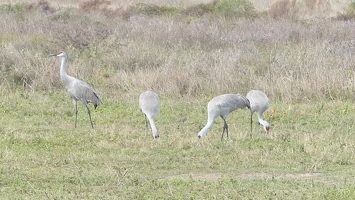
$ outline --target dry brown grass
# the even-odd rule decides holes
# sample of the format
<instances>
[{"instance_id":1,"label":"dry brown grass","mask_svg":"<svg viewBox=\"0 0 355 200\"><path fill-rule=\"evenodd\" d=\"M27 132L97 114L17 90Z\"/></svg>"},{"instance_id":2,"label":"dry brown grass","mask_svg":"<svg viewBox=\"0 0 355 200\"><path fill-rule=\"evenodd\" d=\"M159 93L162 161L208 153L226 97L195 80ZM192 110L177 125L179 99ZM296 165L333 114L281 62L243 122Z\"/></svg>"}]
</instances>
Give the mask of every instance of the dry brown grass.
<instances>
[{"instance_id":1,"label":"dry brown grass","mask_svg":"<svg viewBox=\"0 0 355 200\"><path fill-rule=\"evenodd\" d=\"M106 10L107 10L109 6L111 3L111 1L107 0L87 0L89 1L84 1L80 3L79 4L79 9L85 12L93 11Z\"/></svg>"},{"instance_id":2,"label":"dry brown grass","mask_svg":"<svg viewBox=\"0 0 355 200\"><path fill-rule=\"evenodd\" d=\"M299 9L296 5L296 0L281 0L273 3L270 7L268 11L268 14L270 18L275 18L273 19L280 18L286 18L284 17L293 18L297 17L295 16Z\"/></svg>"},{"instance_id":3,"label":"dry brown grass","mask_svg":"<svg viewBox=\"0 0 355 200\"><path fill-rule=\"evenodd\" d=\"M127 1L121 0L109 0L110 4L109 8L112 9L122 8L126 8L136 4L139 3L148 4L152 4L160 6L164 5L165 6L176 6L187 7L201 3L209 3L214 0L178 0L180 1L172 0L131 0ZM63 0L59 1L55 0L46 0L47 2L55 7L72 7L79 8L81 3L82 4L86 2L99 2L102 0L81 0L81 1ZM29 4L34 4L38 2L38 0L12 0L11 3L20 3L18 2ZM0 4L9 4L9 0L0 0Z\"/></svg>"},{"instance_id":4,"label":"dry brown grass","mask_svg":"<svg viewBox=\"0 0 355 200\"><path fill-rule=\"evenodd\" d=\"M328 17L334 17L340 13L344 13L345 11L343 7L341 7L342 3L335 4L328 0L277 0L272 3L267 11L269 17L274 19L279 18L285 18L285 17L293 19L309 19L321 17L321 18Z\"/></svg>"},{"instance_id":5,"label":"dry brown grass","mask_svg":"<svg viewBox=\"0 0 355 200\"><path fill-rule=\"evenodd\" d=\"M89 8L90 14L66 8L44 14L34 11L27 13L1 13L0 25L5 28L1 32L2 42L1 51L3 60L1 67L3 74L2 83L31 84L27 85L34 90L51 90L60 87L58 76L59 60L46 58L46 56L61 49L66 50L69 55L68 69L70 74L86 80L113 96L118 91L138 92L148 88L154 89L167 96L212 96L226 92L244 93L255 88L265 90L273 99L286 102L305 101L324 99L351 99L354 80L352 69L355 30L352 22L324 20L298 22L286 19L270 20L264 18L232 20L212 15L196 16L149 16L133 13L126 18L108 16L94 10L103 2L93 1L97 3ZM314 1L308 1L308 7L314 7ZM294 4L278 4L283 8Z\"/></svg>"}]
</instances>

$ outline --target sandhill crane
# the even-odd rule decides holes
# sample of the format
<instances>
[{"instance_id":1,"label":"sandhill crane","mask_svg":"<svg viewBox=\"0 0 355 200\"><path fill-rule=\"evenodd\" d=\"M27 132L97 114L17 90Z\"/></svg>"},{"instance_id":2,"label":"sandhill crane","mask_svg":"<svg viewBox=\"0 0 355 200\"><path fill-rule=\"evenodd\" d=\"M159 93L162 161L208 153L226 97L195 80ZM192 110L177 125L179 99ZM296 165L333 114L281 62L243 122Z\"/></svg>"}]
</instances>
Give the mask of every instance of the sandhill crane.
<instances>
[{"instance_id":1,"label":"sandhill crane","mask_svg":"<svg viewBox=\"0 0 355 200\"><path fill-rule=\"evenodd\" d=\"M78 112L77 103L77 101L81 101L85 106L87 110L91 124L91 127L94 128L91 116L89 106L88 108L88 103L92 103L93 104L95 109L97 108L96 107L102 103L100 99L94 90L86 83L74 77L68 75L66 71L66 67L67 55L64 51L60 51L60 52L51 55L49 56L54 56L61 57L61 64L60 73L61 81L65 87L69 95L73 100L73 103L75 107L75 115L76 113L75 122L75 128L76 128Z\"/></svg>"},{"instance_id":2,"label":"sandhill crane","mask_svg":"<svg viewBox=\"0 0 355 200\"><path fill-rule=\"evenodd\" d=\"M251 122L250 120L251 128L251 132L252 130L252 116L254 112L257 112L257 115L259 123L261 124L266 132L267 133L269 132L270 126L268 122L262 119L262 116L265 111L269 108L269 100L265 93L259 90L252 90L247 93L246 98L249 100L250 104L250 108Z\"/></svg>"},{"instance_id":3,"label":"sandhill crane","mask_svg":"<svg viewBox=\"0 0 355 200\"><path fill-rule=\"evenodd\" d=\"M205 137L208 131L214 122L214 121L219 115L224 121L224 123L222 135L221 139L223 139L224 134L225 130L228 138L228 126L226 120L227 116L233 111L237 109L250 108L250 105L248 100L245 96L238 94L223 94L213 98L208 104L208 118L207 123L203 129L198 133L198 137L201 138Z\"/></svg>"},{"instance_id":4,"label":"sandhill crane","mask_svg":"<svg viewBox=\"0 0 355 200\"><path fill-rule=\"evenodd\" d=\"M155 124L155 119L157 115L159 112L160 106L160 102L159 98L157 94L151 91L144 91L146 92L142 92L139 97L139 105L140 109L144 115L145 119L146 131L146 135L148 132L148 121L146 120L149 120L153 135L154 138L158 138L159 136L158 131Z\"/></svg>"}]
</instances>

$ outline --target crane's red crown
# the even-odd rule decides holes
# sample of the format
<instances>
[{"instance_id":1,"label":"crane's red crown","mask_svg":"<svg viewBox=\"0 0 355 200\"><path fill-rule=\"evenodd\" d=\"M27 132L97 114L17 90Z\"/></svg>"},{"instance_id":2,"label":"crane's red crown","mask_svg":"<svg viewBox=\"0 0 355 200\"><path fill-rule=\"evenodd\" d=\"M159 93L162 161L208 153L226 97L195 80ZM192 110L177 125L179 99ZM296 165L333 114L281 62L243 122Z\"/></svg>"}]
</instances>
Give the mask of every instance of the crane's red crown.
<instances>
[{"instance_id":1,"label":"crane's red crown","mask_svg":"<svg viewBox=\"0 0 355 200\"><path fill-rule=\"evenodd\" d=\"M65 52L64 51L60 51L55 55L57 56L61 56L65 54Z\"/></svg>"}]
</instances>

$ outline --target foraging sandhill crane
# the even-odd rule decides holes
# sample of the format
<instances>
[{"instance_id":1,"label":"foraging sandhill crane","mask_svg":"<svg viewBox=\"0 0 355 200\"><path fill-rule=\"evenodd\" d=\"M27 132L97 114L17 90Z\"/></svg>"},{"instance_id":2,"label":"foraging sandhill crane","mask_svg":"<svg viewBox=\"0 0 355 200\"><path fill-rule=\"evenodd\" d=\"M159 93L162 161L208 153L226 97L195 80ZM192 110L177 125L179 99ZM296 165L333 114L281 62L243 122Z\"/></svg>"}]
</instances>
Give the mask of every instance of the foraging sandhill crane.
<instances>
[{"instance_id":1,"label":"foraging sandhill crane","mask_svg":"<svg viewBox=\"0 0 355 200\"><path fill-rule=\"evenodd\" d=\"M269 123L262 118L263 113L269 108L269 100L266 94L263 92L259 90L252 90L247 93L246 97L249 101L250 103L250 108L251 122L250 120L251 128L251 132L252 130L252 116L254 112L257 112L257 116L258 118L259 124L261 124L266 132L267 134L269 131L270 127Z\"/></svg>"},{"instance_id":2,"label":"foraging sandhill crane","mask_svg":"<svg viewBox=\"0 0 355 200\"><path fill-rule=\"evenodd\" d=\"M214 122L214 121L219 115L224 121L224 123L222 135L221 139L223 139L224 133L225 131L227 135L228 138L228 126L226 120L227 116L233 111L237 109L250 108L250 105L248 100L245 96L238 94L223 94L213 98L208 104L208 116L207 123L203 129L198 133L198 137L201 138L205 137L208 131Z\"/></svg>"},{"instance_id":3,"label":"foraging sandhill crane","mask_svg":"<svg viewBox=\"0 0 355 200\"><path fill-rule=\"evenodd\" d=\"M159 112L160 106L160 102L159 98L157 94L153 92L148 90L149 91L142 92L139 97L139 107L141 111L144 115L145 119L146 131L146 136L148 132L148 121L146 120L149 120L150 126L152 130L153 135L154 139L159 137L158 131L155 124L155 119L157 115Z\"/></svg>"},{"instance_id":4,"label":"foraging sandhill crane","mask_svg":"<svg viewBox=\"0 0 355 200\"><path fill-rule=\"evenodd\" d=\"M91 127L94 128L91 116L89 106L88 108L88 103L92 103L93 104L95 109L97 108L96 107L102 103L102 102L94 90L86 83L74 77L68 75L66 71L66 67L67 55L64 51L61 51L57 53L49 56L54 56L61 57L61 64L60 73L61 81L65 87L69 95L73 100L73 103L75 107L75 115L76 113L75 122L75 128L76 128L78 112L77 103L77 101L81 101L85 106L87 110L91 124Z\"/></svg>"}]
</instances>

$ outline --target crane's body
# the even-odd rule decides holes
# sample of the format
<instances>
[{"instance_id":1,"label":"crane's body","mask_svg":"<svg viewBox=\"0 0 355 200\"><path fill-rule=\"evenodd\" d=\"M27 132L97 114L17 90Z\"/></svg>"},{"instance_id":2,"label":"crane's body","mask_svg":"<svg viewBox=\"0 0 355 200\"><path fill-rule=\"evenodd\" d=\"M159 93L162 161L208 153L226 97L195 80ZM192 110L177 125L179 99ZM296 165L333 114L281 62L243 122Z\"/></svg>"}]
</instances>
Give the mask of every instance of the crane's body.
<instances>
[{"instance_id":1,"label":"crane's body","mask_svg":"<svg viewBox=\"0 0 355 200\"><path fill-rule=\"evenodd\" d=\"M66 67L67 55L64 51L61 51L57 53L50 56L56 56L61 57L61 61L60 76L62 84L63 84L67 91L69 96L73 99L73 103L75 107L76 116L75 119L75 126L76 128L78 112L77 106L77 102L80 101L84 104L87 110L91 124L92 128L94 128L91 116L89 106L88 108L88 103L93 103L95 110L97 106L99 106L102 102L95 91L86 83L74 77L68 75L66 71Z\"/></svg>"},{"instance_id":2,"label":"crane's body","mask_svg":"<svg viewBox=\"0 0 355 200\"><path fill-rule=\"evenodd\" d=\"M268 122L264 120L263 119L263 114L269 107L269 100L266 94L263 92L259 90L252 90L247 93L246 98L249 100L250 104L250 108L251 122L250 120L251 126L251 132L252 130L252 116L255 111L257 114L258 119L259 123L263 126L264 130L268 133L270 126Z\"/></svg>"},{"instance_id":3,"label":"crane's body","mask_svg":"<svg viewBox=\"0 0 355 200\"><path fill-rule=\"evenodd\" d=\"M148 119L152 130L153 136L154 138L158 138L159 136L159 134L155 124L155 120L157 115L158 115L160 107L160 102L159 98L157 94L151 91L144 91L146 92L142 92L139 97L139 105L140 109L144 115L145 116L146 134L148 133L148 120L147 122Z\"/></svg>"},{"instance_id":4,"label":"crane's body","mask_svg":"<svg viewBox=\"0 0 355 200\"><path fill-rule=\"evenodd\" d=\"M238 94L223 94L213 98L208 104L208 116L207 123L203 129L198 133L198 137L201 138L205 137L210 128L213 124L216 118L219 116L224 120L224 123L222 135L221 139L223 139L224 133L225 131L227 135L228 138L228 126L226 120L227 116L233 111L237 109L242 109L246 107L249 108L249 102L247 98L242 95Z\"/></svg>"}]
</instances>

